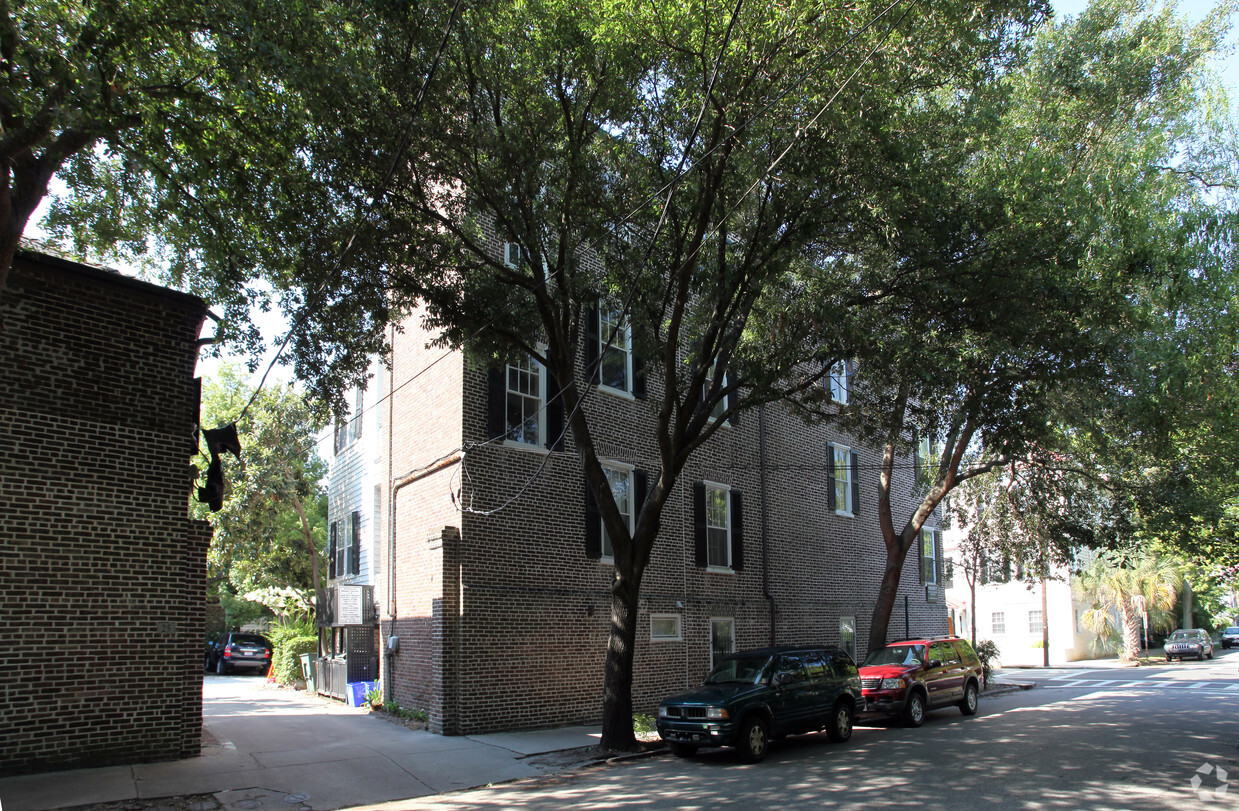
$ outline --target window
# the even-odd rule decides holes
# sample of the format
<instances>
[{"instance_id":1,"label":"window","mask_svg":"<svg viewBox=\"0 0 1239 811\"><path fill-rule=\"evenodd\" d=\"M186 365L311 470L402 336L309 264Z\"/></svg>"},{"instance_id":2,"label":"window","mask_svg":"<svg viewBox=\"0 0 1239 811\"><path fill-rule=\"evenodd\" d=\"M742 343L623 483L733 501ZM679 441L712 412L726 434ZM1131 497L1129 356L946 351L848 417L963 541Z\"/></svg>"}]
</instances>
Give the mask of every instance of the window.
<instances>
[{"instance_id":1,"label":"window","mask_svg":"<svg viewBox=\"0 0 1239 811\"><path fill-rule=\"evenodd\" d=\"M852 365L850 361L839 361L832 366L829 373L829 386L831 400L841 405L846 405L849 401L852 371Z\"/></svg>"},{"instance_id":2,"label":"window","mask_svg":"<svg viewBox=\"0 0 1239 811\"><path fill-rule=\"evenodd\" d=\"M681 617L677 614L652 614L651 619L651 641L681 641Z\"/></svg>"},{"instance_id":3,"label":"window","mask_svg":"<svg viewBox=\"0 0 1239 811\"><path fill-rule=\"evenodd\" d=\"M361 515L359 511L353 511L350 515L350 540L348 546L344 551L344 563L341 575L356 575L360 573L361 528Z\"/></svg>"},{"instance_id":4,"label":"window","mask_svg":"<svg viewBox=\"0 0 1239 811\"><path fill-rule=\"evenodd\" d=\"M858 475L858 455L847 447L828 443L829 478L828 487L828 508L840 515L852 516L857 513L859 496Z\"/></svg>"},{"instance_id":5,"label":"window","mask_svg":"<svg viewBox=\"0 0 1239 811\"><path fill-rule=\"evenodd\" d=\"M522 249L518 242L504 242L504 264L512 268L519 268L524 263Z\"/></svg>"},{"instance_id":6,"label":"window","mask_svg":"<svg viewBox=\"0 0 1239 811\"><path fill-rule=\"evenodd\" d=\"M627 393L631 393L633 376L631 342L631 330L619 309L606 308L599 311L599 381L602 386Z\"/></svg>"},{"instance_id":7,"label":"window","mask_svg":"<svg viewBox=\"0 0 1239 811\"><path fill-rule=\"evenodd\" d=\"M993 612L991 616L992 632L994 634L1006 634L1005 619L1005 612L999 612Z\"/></svg>"},{"instance_id":8,"label":"window","mask_svg":"<svg viewBox=\"0 0 1239 811\"><path fill-rule=\"evenodd\" d=\"M364 389L358 388L356 392L353 414L350 425L350 441L354 442L358 440L362 434L364 411Z\"/></svg>"},{"instance_id":9,"label":"window","mask_svg":"<svg viewBox=\"0 0 1239 811\"><path fill-rule=\"evenodd\" d=\"M711 657L711 670L726 656L735 653L734 618L710 618Z\"/></svg>"},{"instance_id":10,"label":"window","mask_svg":"<svg viewBox=\"0 0 1239 811\"><path fill-rule=\"evenodd\" d=\"M712 421L721 419L729 404L730 400L730 395L725 395L719 399L712 409L710 417ZM714 368L712 365L707 371L706 377L703 386L703 398L708 397L713 382ZM722 389L727 386L727 374L724 372L721 384Z\"/></svg>"},{"instance_id":11,"label":"window","mask_svg":"<svg viewBox=\"0 0 1239 811\"><path fill-rule=\"evenodd\" d=\"M546 395L546 375L541 365L533 357L526 357L522 361L506 366L506 422L506 438L512 442L534 446L546 446L545 428L542 419Z\"/></svg>"},{"instance_id":12,"label":"window","mask_svg":"<svg viewBox=\"0 0 1239 811\"><path fill-rule=\"evenodd\" d=\"M1044 630L1044 613L1040 610L1029 610L1029 632L1033 634L1042 634Z\"/></svg>"},{"instance_id":13,"label":"window","mask_svg":"<svg viewBox=\"0 0 1239 811\"><path fill-rule=\"evenodd\" d=\"M736 571L743 568L743 500L740 491L730 489L727 485L700 481L693 484L693 508L695 561L697 566L717 571Z\"/></svg>"},{"instance_id":14,"label":"window","mask_svg":"<svg viewBox=\"0 0 1239 811\"><path fill-rule=\"evenodd\" d=\"M937 552L936 531L923 528L921 532L921 542L922 552L921 556L922 566L922 581L926 584L934 584L938 583L937 560Z\"/></svg>"},{"instance_id":15,"label":"window","mask_svg":"<svg viewBox=\"0 0 1239 811\"><path fill-rule=\"evenodd\" d=\"M855 662L856 658L856 624L854 615L846 617L841 617L839 621L840 643L840 647L849 654Z\"/></svg>"},{"instance_id":16,"label":"window","mask_svg":"<svg viewBox=\"0 0 1239 811\"><path fill-rule=\"evenodd\" d=\"M710 567L731 568L731 550L729 489L721 486L706 485L706 494L707 565Z\"/></svg>"},{"instance_id":17,"label":"window","mask_svg":"<svg viewBox=\"0 0 1239 811\"><path fill-rule=\"evenodd\" d=\"M328 579L335 579L337 576L337 561L336 557L339 544L339 522L331 522L329 526L329 542L327 554L328 575Z\"/></svg>"},{"instance_id":18,"label":"window","mask_svg":"<svg viewBox=\"0 0 1239 811\"><path fill-rule=\"evenodd\" d=\"M627 524L630 534L633 528L633 472L631 468L609 465L604 465L603 469L610 484L611 490L617 506ZM613 561L614 557L614 551L612 543L605 526L601 527L601 555L604 560ZM598 519L601 525L601 515Z\"/></svg>"}]
</instances>

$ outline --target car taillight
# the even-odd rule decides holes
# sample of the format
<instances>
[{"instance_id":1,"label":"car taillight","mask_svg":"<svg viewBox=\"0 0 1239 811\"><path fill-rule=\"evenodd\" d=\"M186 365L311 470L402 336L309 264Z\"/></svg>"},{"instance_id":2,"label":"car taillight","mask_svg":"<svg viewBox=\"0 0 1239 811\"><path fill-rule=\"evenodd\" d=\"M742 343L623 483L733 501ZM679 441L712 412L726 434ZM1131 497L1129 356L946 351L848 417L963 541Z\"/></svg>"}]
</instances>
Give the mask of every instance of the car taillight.
<instances>
[{"instance_id":1,"label":"car taillight","mask_svg":"<svg viewBox=\"0 0 1239 811\"><path fill-rule=\"evenodd\" d=\"M232 646L230 645L224 648L223 655L226 658L230 658L232 654Z\"/></svg>"}]
</instances>

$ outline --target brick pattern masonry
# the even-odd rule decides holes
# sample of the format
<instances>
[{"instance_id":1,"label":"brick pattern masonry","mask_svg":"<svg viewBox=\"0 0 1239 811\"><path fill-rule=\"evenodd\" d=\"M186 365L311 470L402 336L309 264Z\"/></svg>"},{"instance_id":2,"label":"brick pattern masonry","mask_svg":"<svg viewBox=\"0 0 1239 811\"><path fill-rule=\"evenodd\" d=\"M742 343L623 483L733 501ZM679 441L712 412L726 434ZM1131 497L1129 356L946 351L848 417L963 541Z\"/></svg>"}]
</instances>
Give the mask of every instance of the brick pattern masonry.
<instances>
[{"instance_id":1,"label":"brick pattern masonry","mask_svg":"<svg viewBox=\"0 0 1239 811\"><path fill-rule=\"evenodd\" d=\"M0 622L6 641L0 648L0 774L171 759L199 754L201 737L201 676L206 555L210 526L188 520L189 462L197 418L196 341L207 309L201 300L101 270L34 254L20 254L0 299Z\"/></svg>"}]
</instances>

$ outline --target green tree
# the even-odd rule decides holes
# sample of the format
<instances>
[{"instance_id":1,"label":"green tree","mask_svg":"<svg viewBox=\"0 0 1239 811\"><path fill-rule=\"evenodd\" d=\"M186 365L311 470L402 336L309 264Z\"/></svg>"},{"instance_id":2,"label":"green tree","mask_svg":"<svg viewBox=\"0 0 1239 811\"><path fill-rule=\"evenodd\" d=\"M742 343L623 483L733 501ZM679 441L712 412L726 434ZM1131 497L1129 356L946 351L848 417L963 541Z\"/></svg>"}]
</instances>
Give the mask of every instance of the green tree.
<instances>
[{"instance_id":1,"label":"green tree","mask_svg":"<svg viewBox=\"0 0 1239 811\"><path fill-rule=\"evenodd\" d=\"M1013 39L1040 10L1038 3L936 4L933 9L866 2L825 10L819 3L621 2L589 5L542 0L511 7L496 3L466 10L446 53L438 116L428 121L409 170L397 173L381 214L408 245L407 273L375 272L372 284L384 287L394 306L422 300L428 324L482 363L532 356L558 380L570 436L614 550L610 639L606 664L602 746L633 747L631 692L638 598L664 510L688 462L731 417L769 403L786 402L814 419L832 414L821 380L863 328L844 315L866 301L856 277L856 253L894 225L885 214L923 163L916 146L946 138L948 117L934 100L942 87L964 86L999 68ZM593 367L578 374L590 340L589 318L595 306L616 314L624 329L603 339L628 340L645 360L657 458L647 493L631 532L616 503L600 458L590 406ZM519 262L497 253L504 242L519 245Z\"/></svg>"},{"instance_id":2,"label":"green tree","mask_svg":"<svg viewBox=\"0 0 1239 811\"><path fill-rule=\"evenodd\" d=\"M1208 63L1226 27L1221 11L1193 29L1167 9L1100 0L1074 20L1040 29L1025 62L958 104L957 126L932 185L905 207L898 231L869 254L867 289L883 292L883 305L867 312L875 339L856 348L868 381L850 407L853 428L884 448L878 506L887 562L871 624L870 648L883 645L904 562L923 526L946 495L961 483L1027 458L1054 467L1059 425L1070 410L1101 402L1110 388L1129 385L1127 358L1142 289L1183 273L1180 244L1193 212L1210 211L1203 176L1214 164L1192 154L1204 131L1196 111ZM916 503L906 515L896 515L891 496L900 457L913 452L920 437L932 440L933 460L925 474L918 474Z\"/></svg>"},{"instance_id":3,"label":"green tree","mask_svg":"<svg viewBox=\"0 0 1239 811\"><path fill-rule=\"evenodd\" d=\"M266 592L280 597L280 613L285 613L288 594L298 595L304 612L310 611L310 595L318 593L324 572L321 565L327 543L327 500L322 482L326 467L315 451L315 437L321 425L304 399L290 384L265 387L237 423L243 461L223 456L226 487L223 510L211 514L202 503L195 505L195 512L213 523L214 535L208 558L208 578L238 595ZM203 382L202 419L204 425L224 424L238 418L253 393L241 368L226 364L216 379ZM198 466L204 470L210 460L200 456Z\"/></svg>"},{"instance_id":4,"label":"green tree","mask_svg":"<svg viewBox=\"0 0 1239 811\"><path fill-rule=\"evenodd\" d=\"M362 374L373 343L364 344L365 330L348 330L328 305L355 263L369 267L378 261L368 243L358 227L399 137L399 128L378 129L368 138L353 130L355 105L385 98L370 69L375 43L371 4L312 0L130 0L124 3L43 0L0 4L0 158L5 166L0 184L0 296L13 254L34 210L54 190L46 228L78 257L133 263L172 285L203 296L224 318L223 338L257 359L263 339L250 320L250 309L323 312L316 340L305 341L300 358L352 380ZM382 292L356 287L349 295L372 311L381 309ZM383 44L407 53L410 70L419 70L424 49L408 42ZM438 12L431 8L419 19L441 35ZM341 352L333 329L349 334L348 351Z\"/></svg>"},{"instance_id":5,"label":"green tree","mask_svg":"<svg viewBox=\"0 0 1239 811\"><path fill-rule=\"evenodd\" d=\"M1134 661L1139 657L1144 613L1148 612L1150 628L1163 629L1174 626L1173 608L1182 580L1178 567L1166 558L1139 551L1126 553L1109 550L1098 554L1091 563L1078 573L1073 582L1073 592L1078 600L1091 606L1080 616L1082 624L1103 639L1118 639L1120 659Z\"/></svg>"}]
</instances>

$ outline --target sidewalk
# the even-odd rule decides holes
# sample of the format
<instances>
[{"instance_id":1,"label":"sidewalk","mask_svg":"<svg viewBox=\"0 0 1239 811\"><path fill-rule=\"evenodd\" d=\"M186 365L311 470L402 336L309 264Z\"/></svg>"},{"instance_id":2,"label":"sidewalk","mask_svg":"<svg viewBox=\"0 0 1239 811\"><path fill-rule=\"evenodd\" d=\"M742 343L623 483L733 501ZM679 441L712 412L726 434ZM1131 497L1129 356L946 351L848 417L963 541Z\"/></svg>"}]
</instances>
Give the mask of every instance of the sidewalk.
<instances>
[{"instance_id":1,"label":"sidewalk","mask_svg":"<svg viewBox=\"0 0 1239 811\"><path fill-rule=\"evenodd\" d=\"M999 672L1008 671L1028 671L1055 670L1133 668L1138 666L1130 662L1120 662L1116 655L1103 658L1083 660L1053 664L1046 667L1042 665L1004 665ZM1155 666L1159 664L1166 664L1164 651L1161 647L1148 649L1147 653L1142 650L1139 667Z\"/></svg>"},{"instance_id":2,"label":"sidewalk","mask_svg":"<svg viewBox=\"0 0 1239 811\"><path fill-rule=\"evenodd\" d=\"M556 770L554 763L540 767L537 755L598 745L600 729L587 727L469 736L444 736L405 728L360 709L346 707L298 692L263 688L259 681L233 677L226 679L208 678L204 685L204 740L211 742L200 757L184 760L28 775L0 779L0 805L6 811L38 811L119 801L193 795L214 795L195 805L186 800L162 807L203 811L264 808L303 811L376 804L541 775ZM234 679L245 680L240 699Z\"/></svg>"}]
</instances>

